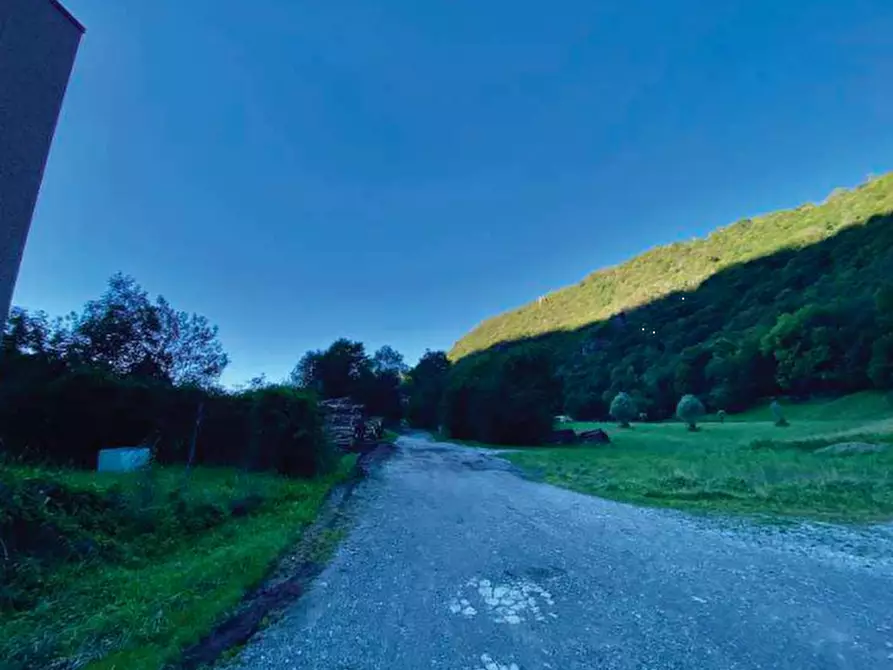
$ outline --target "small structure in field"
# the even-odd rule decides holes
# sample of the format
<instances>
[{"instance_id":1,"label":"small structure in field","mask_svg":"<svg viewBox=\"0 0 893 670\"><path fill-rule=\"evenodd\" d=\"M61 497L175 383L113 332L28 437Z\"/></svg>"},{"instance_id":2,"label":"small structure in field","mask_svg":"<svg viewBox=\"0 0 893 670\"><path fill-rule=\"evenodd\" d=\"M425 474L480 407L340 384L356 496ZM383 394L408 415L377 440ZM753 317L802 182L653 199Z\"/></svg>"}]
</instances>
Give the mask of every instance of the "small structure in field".
<instances>
[{"instance_id":1,"label":"small structure in field","mask_svg":"<svg viewBox=\"0 0 893 670\"><path fill-rule=\"evenodd\" d=\"M101 472L131 472L149 465L151 458L151 450L146 447L125 447L119 448L103 449L99 451L97 470Z\"/></svg>"}]
</instances>

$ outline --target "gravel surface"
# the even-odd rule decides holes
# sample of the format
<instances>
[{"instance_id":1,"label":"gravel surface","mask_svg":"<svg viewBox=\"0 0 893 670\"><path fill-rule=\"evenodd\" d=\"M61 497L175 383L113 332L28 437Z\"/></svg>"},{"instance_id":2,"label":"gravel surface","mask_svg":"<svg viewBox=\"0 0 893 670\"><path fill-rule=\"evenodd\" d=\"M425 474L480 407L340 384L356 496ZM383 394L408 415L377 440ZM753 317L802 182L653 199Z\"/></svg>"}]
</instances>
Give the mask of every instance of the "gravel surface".
<instances>
[{"instance_id":1,"label":"gravel surface","mask_svg":"<svg viewBox=\"0 0 893 670\"><path fill-rule=\"evenodd\" d=\"M817 524L764 528L733 520L718 521L671 512L624 505L525 480L494 452L436 443L415 435L401 438L397 454L357 489L352 503L353 527L329 565L310 590L286 615L252 639L232 667L257 669L388 670L584 670L607 668L855 668L893 668L893 535L889 528L847 529Z\"/></svg>"}]
</instances>

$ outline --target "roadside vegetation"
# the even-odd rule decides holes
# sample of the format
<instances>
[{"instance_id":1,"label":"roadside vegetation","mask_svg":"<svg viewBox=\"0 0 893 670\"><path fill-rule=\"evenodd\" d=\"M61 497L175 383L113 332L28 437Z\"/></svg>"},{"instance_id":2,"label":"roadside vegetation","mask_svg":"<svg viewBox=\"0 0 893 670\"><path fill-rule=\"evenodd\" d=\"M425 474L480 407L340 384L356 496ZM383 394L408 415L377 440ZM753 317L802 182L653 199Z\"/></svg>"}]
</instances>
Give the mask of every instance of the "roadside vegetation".
<instances>
[{"instance_id":1,"label":"roadside vegetation","mask_svg":"<svg viewBox=\"0 0 893 670\"><path fill-rule=\"evenodd\" d=\"M74 667L97 669L120 668L154 670L176 660L182 648L195 643L240 602L246 591L260 583L278 557L298 539L304 527L313 520L328 490L349 474L355 457L345 457L331 474L310 479L296 479L270 473L248 473L229 468L197 468L188 475L182 467L157 467L135 473L95 473L6 464L0 467L0 490L5 499L0 524L15 524L16 533L6 536L7 552L0 595L0 666L5 668Z\"/></svg>"},{"instance_id":2,"label":"roadside vegetation","mask_svg":"<svg viewBox=\"0 0 893 670\"><path fill-rule=\"evenodd\" d=\"M197 642L228 615L252 587L258 585L314 519L327 492L351 472L355 458L337 453L326 433L319 399L350 396L392 428L402 419L401 385L405 368L401 354L386 346L369 356L362 343L338 339L327 349L309 352L300 359L291 378L274 384L261 376L238 389L223 389L217 381L229 361L213 326L204 317L175 310L161 295L154 300L130 277L115 274L103 295L67 317L52 319L43 313L15 309L6 323L0 343L0 669L9 670L38 668L157 669L176 662L184 648ZM150 465L128 473L96 472L99 450L117 447L143 447L151 454Z\"/></svg>"},{"instance_id":3,"label":"roadside vegetation","mask_svg":"<svg viewBox=\"0 0 893 670\"><path fill-rule=\"evenodd\" d=\"M611 499L648 505L703 511L807 518L831 521L879 521L893 518L893 403L882 393L866 392L830 401L817 401L784 407L790 426L778 427L768 404L727 418L721 423L716 416L704 416L695 432L688 430L684 422L634 423L628 430L613 423L580 422L562 425L579 431L599 427L608 431L613 444L598 447L532 448L505 455L516 465L552 484ZM820 450L839 443L875 445L879 450L862 447L836 454Z\"/></svg>"}]
</instances>

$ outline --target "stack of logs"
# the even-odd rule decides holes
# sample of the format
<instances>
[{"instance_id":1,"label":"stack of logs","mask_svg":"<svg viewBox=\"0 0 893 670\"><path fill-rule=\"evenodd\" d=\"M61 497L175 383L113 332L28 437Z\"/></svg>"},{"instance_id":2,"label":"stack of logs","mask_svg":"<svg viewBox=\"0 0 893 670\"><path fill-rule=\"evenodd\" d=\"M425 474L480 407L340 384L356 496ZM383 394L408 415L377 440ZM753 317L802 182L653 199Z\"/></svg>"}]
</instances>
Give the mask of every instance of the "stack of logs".
<instances>
[{"instance_id":1,"label":"stack of logs","mask_svg":"<svg viewBox=\"0 0 893 670\"><path fill-rule=\"evenodd\" d=\"M339 398L322 401L320 405L324 414L324 429L329 439L336 447L345 452L362 451L373 441L381 439L383 435L383 427L381 419L372 417L367 421L364 417L364 406L353 401L349 398Z\"/></svg>"},{"instance_id":2,"label":"stack of logs","mask_svg":"<svg viewBox=\"0 0 893 670\"><path fill-rule=\"evenodd\" d=\"M355 403L349 398L338 398L319 402L324 414L324 429L331 442L342 451L353 451L359 440L364 432L363 405Z\"/></svg>"}]
</instances>

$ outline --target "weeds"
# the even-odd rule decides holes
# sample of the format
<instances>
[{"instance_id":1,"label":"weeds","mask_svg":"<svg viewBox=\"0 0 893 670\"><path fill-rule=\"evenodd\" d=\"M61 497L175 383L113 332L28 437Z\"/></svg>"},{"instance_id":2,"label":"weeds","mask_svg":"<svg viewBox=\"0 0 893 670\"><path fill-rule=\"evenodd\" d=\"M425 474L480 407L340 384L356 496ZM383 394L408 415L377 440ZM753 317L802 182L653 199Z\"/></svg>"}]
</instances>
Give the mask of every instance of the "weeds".
<instances>
[{"instance_id":1,"label":"weeds","mask_svg":"<svg viewBox=\"0 0 893 670\"><path fill-rule=\"evenodd\" d=\"M116 475L45 470L8 465L0 468L0 491L9 491L15 507L4 506L0 515L0 531L12 560L5 561L4 599L0 607L0 666L4 670L43 667L85 667L93 670L119 668L155 670L175 658L182 648L196 642L262 578L275 560L313 519L332 484L345 478L353 460L345 460L336 474L313 480L290 479L270 474L247 474L231 469L194 468L186 488L183 468L159 468L154 474ZM11 533L13 519L27 519L35 530L33 538L22 541L22 532ZM49 547L65 547L50 559ZM11 537L18 538L16 547L9 547ZM74 551L80 541L86 553Z\"/></svg>"}]
</instances>

